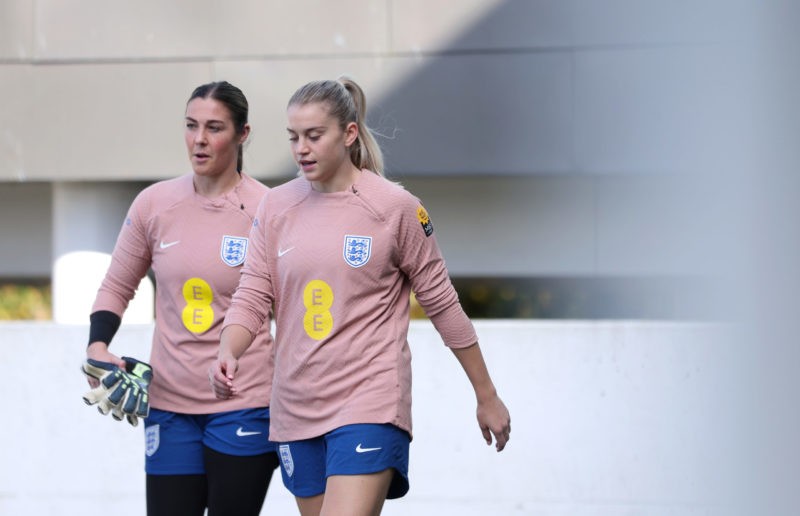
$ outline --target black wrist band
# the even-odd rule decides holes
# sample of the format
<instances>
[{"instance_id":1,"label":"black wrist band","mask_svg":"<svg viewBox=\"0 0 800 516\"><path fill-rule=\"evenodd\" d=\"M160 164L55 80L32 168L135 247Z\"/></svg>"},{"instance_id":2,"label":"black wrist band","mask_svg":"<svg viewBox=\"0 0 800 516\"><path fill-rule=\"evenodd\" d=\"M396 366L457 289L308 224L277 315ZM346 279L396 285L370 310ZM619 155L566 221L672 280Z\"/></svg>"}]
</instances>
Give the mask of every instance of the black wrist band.
<instances>
[{"instance_id":1,"label":"black wrist band","mask_svg":"<svg viewBox=\"0 0 800 516\"><path fill-rule=\"evenodd\" d=\"M92 313L90 316L89 344L99 341L109 344L116 333L121 324L121 317L114 313L109 311L102 310Z\"/></svg>"}]
</instances>

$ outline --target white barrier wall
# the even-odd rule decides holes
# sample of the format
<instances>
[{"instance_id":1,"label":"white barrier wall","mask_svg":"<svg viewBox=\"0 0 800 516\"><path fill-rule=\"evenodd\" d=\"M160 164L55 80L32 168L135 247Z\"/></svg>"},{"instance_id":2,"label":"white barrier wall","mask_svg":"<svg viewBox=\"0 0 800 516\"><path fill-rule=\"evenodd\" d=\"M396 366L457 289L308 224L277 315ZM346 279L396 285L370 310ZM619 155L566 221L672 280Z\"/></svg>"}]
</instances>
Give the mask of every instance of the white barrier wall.
<instances>
[{"instance_id":1,"label":"white barrier wall","mask_svg":"<svg viewBox=\"0 0 800 516\"><path fill-rule=\"evenodd\" d=\"M706 324L638 322L540 322L476 321L483 351L499 391L512 413L512 440L502 454L484 444L475 420L475 404L468 381L455 360L427 321L414 321L410 334L414 368L414 438L411 451L411 492L401 500L386 502L384 515L557 515L586 516L646 515L659 516L731 514L724 506L731 493L725 492L736 436L728 423L727 401L733 393L727 380L736 361L721 328ZM78 370L87 336L87 326L63 326L47 323L10 323L0 325L0 388L4 394L4 420L0 430L0 515L85 515L114 507L115 516L144 515L143 431L101 416L79 399L88 386ZM152 327L123 326L111 348L118 353L147 358ZM268 494L264 514L296 514L294 503L276 476Z\"/></svg>"}]
</instances>

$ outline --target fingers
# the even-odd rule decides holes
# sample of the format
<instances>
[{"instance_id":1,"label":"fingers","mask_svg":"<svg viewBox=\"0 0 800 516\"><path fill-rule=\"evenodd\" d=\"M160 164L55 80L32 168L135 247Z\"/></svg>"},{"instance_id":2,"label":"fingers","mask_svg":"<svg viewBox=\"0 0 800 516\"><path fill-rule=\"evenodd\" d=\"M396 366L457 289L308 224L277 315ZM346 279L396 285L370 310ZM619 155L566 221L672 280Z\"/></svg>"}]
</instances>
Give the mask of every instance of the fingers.
<instances>
[{"instance_id":1,"label":"fingers","mask_svg":"<svg viewBox=\"0 0 800 516\"><path fill-rule=\"evenodd\" d=\"M212 391L217 399L228 399L237 394L237 390L233 383L234 375L237 366L235 359L226 361L218 360L209 370L209 379Z\"/></svg>"},{"instance_id":2,"label":"fingers","mask_svg":"<svg viewBox=\"0 0 800 516\"><path fill-rule=\"evenodd\" d=\"M510 423L506 426L501 426L491 430L488 426L480 428L487 445L491 445L493 441L493 437L496 444L496 448L498 452L503 450L510 439Z\"/></svg>"},{"instance_id":3,"label":"fingers","mask_svg":"<svg viewBox=\"0 0 800 516\"><path fill-rule=\"evenodd\" d=\"M483 435L484 440L485 440L487 445L491 445L492 443L492 434L489 428L485 426L481 426L481 431Z\"/></svg>"},{"instance_id":4,"label":"fingers","mask_svg":"<svg viewBox=\"0 0 800 516\"><path fill-rule=\"evenodd\" d=\"M110 352L108 350L107 346L103 345L90 345L87 349L87 358L97 361L110 363L116 366L124 369L126 363L121 358Z\"/></svg>"},{"instance_id":5,"label":"fingers","mask_svg":"<svg viewBox=\"0 0 800 516\"><path fill-rule=\"evenodd\" d=\"M502 451L504 449L510 438L510 424L499 432L494 432L496 443L496 448L498 452Z\"/></svg>"},{"instance_id":6,"label":"fingers","mask_svg":"<svg viewBox=\"0 0 800 516\"><path fill-rule=\"evenodd\" d=\"M511 429L510 420L510 414L500 398L496 396L479 404L477 413L479 425L483 434L484 439L488 445L492 445L492 437L494 437L497 452L502 451L505 447L510 439L510 433Z\"/></svg>"},{"instance_id":7,"label":"fingers","mask_svg":"<svg viewBox=\"0 0 800 516\"><path fill-rule=\"evenodd\" d=\"M93 388L85 394L84 393L83 399L87 405L92 405L97 403L101 400L105 398L106 391L105 388L101 387L95 379L95 381L98 385Z\"/></svg>"}]
</instances>

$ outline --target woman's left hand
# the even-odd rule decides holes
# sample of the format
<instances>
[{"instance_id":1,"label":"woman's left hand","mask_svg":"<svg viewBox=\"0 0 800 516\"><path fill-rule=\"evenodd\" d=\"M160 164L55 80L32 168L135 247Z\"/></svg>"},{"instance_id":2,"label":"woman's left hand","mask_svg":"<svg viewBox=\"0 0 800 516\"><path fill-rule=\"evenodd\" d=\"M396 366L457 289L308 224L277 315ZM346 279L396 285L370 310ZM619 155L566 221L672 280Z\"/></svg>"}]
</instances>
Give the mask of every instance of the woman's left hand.
<instances>
[{"instance_id":1,"label":"woman's left hand","mask_svg":"<svg viewBox=\"0 0 800 516\"><path fill-rule=\"evenodd\" d=\"M502 451L505 447L510 438L510 415L508 410L502 400L496 394L488 399L478 402L477 413L477 419L487 445L492 445L492 435L496 442L496 448L498 452Z\"/></svg>"},{"instance_id":2,"label":"woman's left hand","mask_svg":"<svg viewBox=\"0 0 800 516\"><path fill-rule=\"evenodd\" d=\"M233 356L219 357L210 368L208 373L212 391L218 399L228 399L236 394L237 390L233 384L234 377L238 367L238 361Z\"/></svg>"}]
</instances>

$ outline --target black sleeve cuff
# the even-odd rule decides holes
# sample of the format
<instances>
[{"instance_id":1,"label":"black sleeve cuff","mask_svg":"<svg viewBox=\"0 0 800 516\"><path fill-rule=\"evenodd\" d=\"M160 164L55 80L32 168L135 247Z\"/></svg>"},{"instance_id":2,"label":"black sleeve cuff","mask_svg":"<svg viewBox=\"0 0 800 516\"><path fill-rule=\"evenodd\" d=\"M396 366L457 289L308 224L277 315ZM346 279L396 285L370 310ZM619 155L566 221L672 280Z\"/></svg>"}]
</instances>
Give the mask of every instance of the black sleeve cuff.
<instances>
[{"instance_id":1,"label":"black sleeve cuff","mask_svg":"<svg viewBox=\"0 0 800 516\"><path fill-rule=\"evenodd\" d=\"M109 344L119 328L121 324L121 317L114 313L109 311L102 310L90 314L90 327L89 344L99 341Z\"/></svg>"}]
</instances>

